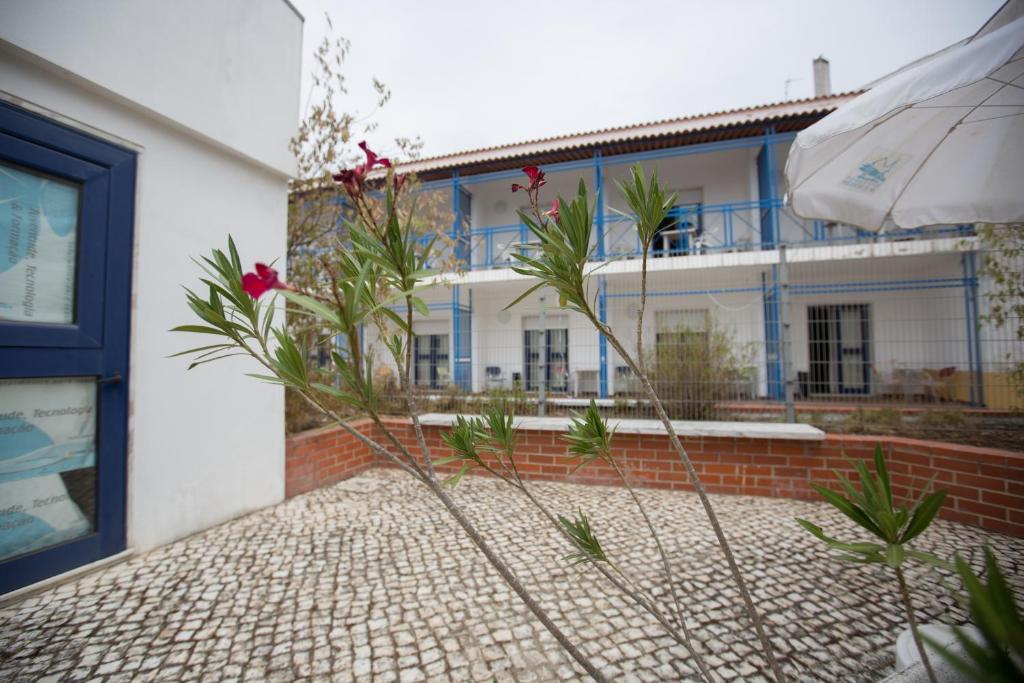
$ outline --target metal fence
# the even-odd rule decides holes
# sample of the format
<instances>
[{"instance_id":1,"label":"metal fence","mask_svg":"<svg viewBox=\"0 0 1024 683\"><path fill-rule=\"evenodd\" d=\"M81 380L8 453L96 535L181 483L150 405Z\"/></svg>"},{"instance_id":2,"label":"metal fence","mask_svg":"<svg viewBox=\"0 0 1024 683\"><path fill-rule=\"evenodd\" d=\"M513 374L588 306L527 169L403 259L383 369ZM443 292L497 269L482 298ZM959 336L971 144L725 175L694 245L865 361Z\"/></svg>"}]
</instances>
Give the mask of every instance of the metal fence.
<instances>
[{"instance_id":1,"label":"metal fence","mask_svg":"<svg viewBox=\"0 0 1024 683\"><path fill-rule=\"evenodd\" d=\"M859 409L978 409L1007 413L1021 408L1022 306L1020 235L1007 229L988 240L978 236L807 247L795 246L744 254L673 259L652 255L642 345L638 353L636 336L640 296L636 262L624 260L590 278L597 313L637 364L641 362L672 418L698 420L797 420L800 415ZM654 417L652 406L631 363L581 315L560 309L555 298L542 290L510 310L504 308L530 284L524 281L498 279L426 291L431 316L416 315L413 377L424 411L477 412L490 401L507 401L519 414L565 414L596 401L606 414L623 417ZM378 380L386 393L397 384L375 330L366 329L362 343L378 357Z\"/></svg>"}]
</instances>

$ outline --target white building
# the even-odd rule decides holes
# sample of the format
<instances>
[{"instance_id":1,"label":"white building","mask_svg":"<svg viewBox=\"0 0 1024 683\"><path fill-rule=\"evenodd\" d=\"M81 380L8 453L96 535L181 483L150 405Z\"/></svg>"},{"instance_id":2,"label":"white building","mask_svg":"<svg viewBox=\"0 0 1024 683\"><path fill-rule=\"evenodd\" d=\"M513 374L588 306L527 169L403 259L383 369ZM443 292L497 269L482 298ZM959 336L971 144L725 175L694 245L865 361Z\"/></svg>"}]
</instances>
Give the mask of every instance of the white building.
<instances>
[{"instance_id":1,"label":"white building","mask_svg":"<svg viewBox=\"0 0 1024 683\"><path fill-rule=\"evenodd\" d=\"M0 235L5 246L0 277L0 593L133 549L148 549L284 498L284 437L282 420L254 416L283 415L283 392L245 377L246 363L215 364L195 373L168 355L194 344L169 328L193 321L179 285L195 283L200 271L191 260L236 236L246 262L285 252L287 182L296 170L287 146L298 121L302 18L286 0L183 0L176 2L17 0L0 4Z\"/></svg>"},{"instance_id":2,"label":"white building","mask_svg":"<svg viewBox=\"0 0 1024 683\"><path fill-rule=\"evenodd\" d=\"M416 316L416 382L448 402L457 391L476 394L497 390L545 391L549 401L574 406L591 397L636 406L637 387L625 364L583 316L559 310L555 299L538 292L508 311L505 307L532 284L511 270L512 253L531 237L515 212L525 208L526 198L509 190L512 182L524 182L521 166L539 165L548 176L540 195L545 209L557 195L573 197L581 177L596 200L593 294L599 314L632 350L639 298L640 253L635 230L615 181L624 179L637 161L678 195L674 212L652 250L644 354L668 362L690 339L715 337L733 350L719 370L672 375L667 364L655 365L655 377L681 417L703 415L685 406L706 396L739 410L762 409L784 400L788 385L798 401L923 402L1007 408L1011 395L1006 376L1007 334L985 325L973 226L941 226L882 235L796 217L784 206L782 180L788 148L797 133L857 94L828 95L815 98L557 137L430 158L407 164L400 170L418 172L425 192L442 195L454 214L451 234L466 271L424 296L432 308L430 317ZM722 364L722 354L699 352L684 363ZM365 343L372 346L376 335L368 330Z\"/></svg>"}]
</instances>

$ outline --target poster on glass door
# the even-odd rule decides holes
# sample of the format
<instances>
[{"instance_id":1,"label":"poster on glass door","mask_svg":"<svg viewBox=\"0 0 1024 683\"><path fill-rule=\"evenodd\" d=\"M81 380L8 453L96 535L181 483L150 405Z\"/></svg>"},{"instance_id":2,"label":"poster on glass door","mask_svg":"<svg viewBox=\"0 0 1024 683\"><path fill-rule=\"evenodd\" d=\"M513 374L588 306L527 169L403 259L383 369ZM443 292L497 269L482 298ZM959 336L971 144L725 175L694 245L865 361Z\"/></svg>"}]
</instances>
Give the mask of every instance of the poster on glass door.
<instances>
[{"instance_id":1,"label":"poster on glass door","mask_svg":"<svg viewBox=\"0 0 1024 683\"><path fill-rule=\"evenodd\" d=\"M46 378L42 379L0 379L0 560L54 545L87 534L92 530L95 505L96 423L96 385L93 379Z\"/></svg>"},{"instance_id":2,"label":"poster on glass door","mask_svg":"<svg viewBox=\"0 0 1024 683\"><path fill-rule=\"evenodd\" d=\"M76 186L0 163L0 321L51 323L74 323L74 290L79 192Z\"/></svg>"}]
</instances>

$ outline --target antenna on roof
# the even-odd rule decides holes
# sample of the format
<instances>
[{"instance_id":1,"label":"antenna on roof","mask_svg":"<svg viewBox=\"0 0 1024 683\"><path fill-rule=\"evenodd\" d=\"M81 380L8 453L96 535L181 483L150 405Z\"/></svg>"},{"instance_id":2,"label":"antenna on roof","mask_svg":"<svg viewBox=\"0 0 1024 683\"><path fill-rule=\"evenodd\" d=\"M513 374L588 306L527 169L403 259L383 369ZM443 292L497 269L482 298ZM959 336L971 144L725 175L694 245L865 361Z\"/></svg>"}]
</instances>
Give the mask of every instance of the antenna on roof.
<instances>
[{"instance_id":1,"label":"antenna on roof","mask_svg":"<svg viewBox=\"0 0 1024 683\"><path fill-rule=\"evenodd\" d=\"M784 101L788 101L790 98L789 92L790 88L790 84L796 82L804 80L803 78L798 78L786 77L784 85Z\"/></svg>"}]
</instances>

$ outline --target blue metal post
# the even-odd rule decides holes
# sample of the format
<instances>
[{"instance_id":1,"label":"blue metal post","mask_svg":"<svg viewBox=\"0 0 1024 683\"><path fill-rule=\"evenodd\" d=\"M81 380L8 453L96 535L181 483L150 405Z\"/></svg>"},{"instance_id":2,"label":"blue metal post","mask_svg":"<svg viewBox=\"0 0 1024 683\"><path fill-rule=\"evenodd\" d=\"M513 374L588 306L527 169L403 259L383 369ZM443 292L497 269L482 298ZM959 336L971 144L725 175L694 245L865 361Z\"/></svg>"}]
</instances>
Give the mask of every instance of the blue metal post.
<instances>
[{"instance_id":1,"label":"blue metal post","mask_svg":"<svg viewBox=\"0 0 1024 683\"><path fill-rule=\"evenodd\" d=\"M473 294L472 289L468 289L468 308L463 313L466 322L465 326L463 343L465 348L464 390L469 391L472 389L472 381L473 373L472 369L473 353L472 338L473 316Z\"/></svg>"},{"instance_id":2,"label":"blue metal post","mask_svg":"<svg viewBox=\"0 0 1024 683\"><path fill-rule=\"evenodd\" d=\"M766 131L769 171L769 177L771 192L771 202L773 219L772 246L776 248L781 240L781 218L780 214L781 200L779 189L779 181L777 171L776 133L773 126L769 126Z\"/></svg>"},{"instance_id":3,"label":"blue metal post","mask_svg":"<svg viewBox=\"0 0 1024 683\"><path fill-rule=\"evenodd\" d=\"M767 278L762 274L762 292L764 311L766 370L767 391L769 398L776 400L782 400L784 396L782 381L782 359L780 351L779 280L778 265L772 265L771 270L772 283L766 283Z\"/></svg>"},{"instance_id":4,"label":"blue metal post","mask_svg":"<svg viewBox=\"0 0 1024 683\"><path fill-rule=\"evenodd\" d=\"M758 185L761 225L761 249L773 249L776 245L776 238L778 233L777 190L774 146L775 136L773 127L766 127L763 145L757 159Z\"/></svg>"},{"instance_id":5,"label":"blue metal post","mask_svg":"<svg viewBox=\"0 0 1024 683\"><path fill-rule=\"evenodd\" d=\"M608 386L608 345L606 337L603 332L599 332L599 394L600 398L608 398L609 393ZM607 324L608 317L607 310L607 285L605 276L599 276L598 307L598 315L599 321L603 324Z\"/></svg>"},{"instance_id":6,"label":"blue metal post","mask_svg":"<svg viewBox=\"0 0 1024 683\"><path fill-rule=\"evenodd\" d=\"M451 305L452 317L452 340L450 354L452 360L453 380L458 387L466 391L471 389L472 346L471 342L472 306L472 291L469 292L470 302L468 309L464 308L461 303L461 287L453 284Z\"/></svg>"},{"instance_id":7,"label":"blue metal post","mask_svg":"<svg viewBox=\"0 0 1024 683\"><path fill-rule=\"evenodd\" d=\"M602 153L598 150L594 152L594 181L596 196L596 255L599 260L604 260L605 256L605 207L603 189L603 170Z\"/></svg>"},{"instance_id":8,"label":"blue metal post","mask_svg":"<svg viewBox=\"0 0 1024 683\"><path fill-rule=\"evenodd\" d=\"M452 202L453 220L451 236L453 241L456 261L464 261L463 266L467 269L471 266L468 239L465 230L466 221L462 211L460 173L456 168L452 173Z\"/></svg>"},{"instance_id":9,"label":"blue metal post","mask_svg":"<svg viewBox=\"0 0 1024 683\"><path fill-rule=\"evenodd\" d=\"M452 288L452 341L450 355L452 360L453 380L457 386L461 386L461 345L460 334L461 330L460 309L460 286L455 284Z\"/></svg>"}]
</instances>

